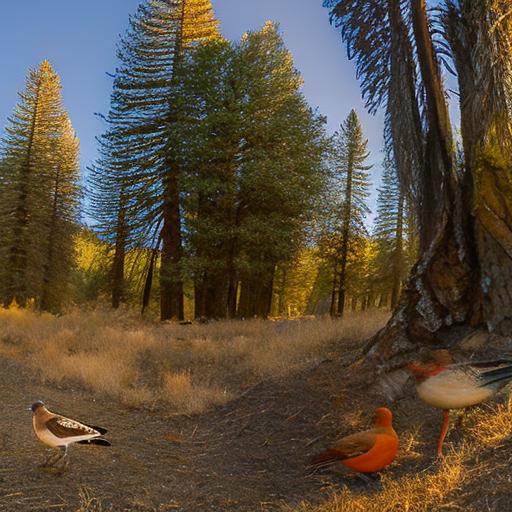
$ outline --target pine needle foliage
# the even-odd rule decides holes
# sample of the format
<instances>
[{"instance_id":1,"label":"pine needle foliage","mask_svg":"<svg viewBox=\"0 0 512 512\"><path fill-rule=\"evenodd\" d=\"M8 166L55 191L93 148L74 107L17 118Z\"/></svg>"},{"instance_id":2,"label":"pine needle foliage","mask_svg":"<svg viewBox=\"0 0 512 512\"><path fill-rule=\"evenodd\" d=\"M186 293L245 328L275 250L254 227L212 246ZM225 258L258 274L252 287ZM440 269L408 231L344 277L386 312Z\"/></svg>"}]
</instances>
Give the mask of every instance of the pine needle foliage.
<instances>
[{"instance_id":1,"label":"pine needle foliage","mask_svg":"<svg viewBox=\"0 0 512 512\"><path fill-rule=\"evenodd\" d=\"M369 154L359 119L356 112L352 110L338 132L334 134L332 154L330 159L331 183L325 203L324 223L322 228L320 244L324 257L331 262L332 276L331 316L343 315L348 277L350 270L349 260L362 251L368 234L365 225L365 217L370 211L367 203L370 185L369 171L372 166L366 164Z\"/></svg>"},{"instance_id":2,"label":"pine needle foliage","mask_svg":"<svg viewBox=\"0 0 512 512\"><path fill-rule=\"evenodd\" d=\"M391 308L396 306L401 286L407 274L408 268L406 264L406 247L407 243L406 236L407 231L405 195L400 184L397 171L391 156L386 154L383 164L382 185L378 190L377 205L377 213L375 221L374 236L377 247L376 269L375 284L385 298L389 297Z\"/></svg>"},{"instance_id":3,"label":"pine needle foliage","mask_svg":"<svg viewBox=\"0 0 512 512\"><path fill-rule=\"evenodd\" d=\"M182 89L177 89L173 103L180 106L174 139L184 174L187 194L184 203L186 261L190 279L195 282L196 316L265 316L269 313L273 278L276 265L293 257L300 244L312 205L324 181L323 157L327 143L323 127L325 120L309 108L300 90L302 80L275 24L267 22L261 30L245 34L239 43L211 42L197 49L180 68Z\"/></svg>"},{"instance_id":4,"label":"pine needle foliage","mask_svg":"<svg viewBox=\"0 0 512 512\"><path fill-rule=\"evenodd\" d=\"M104 239L112 242L115 247L113 278L113 304L118 306L122 292L125 252L138 245L158 247L163 239L162 278L167 286L162 288L162 293L167 294L176 306L169 310L168 297L162 304L163 316L181 316L182 302L180 280L181 248L180 173L172 152L171 127L176 121L175 109L170 100L173 89L179 85L175 76L176 68L187 52L199 43L220 37L210 0L151 0L140 5L137 12L130 20L130 29L121 40L118 49L118 57L121 63L115 74L110 110L105 119L109 127L99 140L101 156L91 170L91 213L97 221L97 229Z\"/></svg>"},{"instance_id":5,"label":"pine needle foliage","mask_svg":"<svg viewBox=\"0 0 512 512\"><path fill-rule=\"evenodd\" d=\"M106 118L109 128L100 139L101 158L91 171L92 207L102 237L115 247L113 271L114 305L119 304L119 280L123 277L126 252L137 247L160 249L160 293L162 318L181 318L183 314L183 281L194 282L196 316L265 316L270 310L273 276L277 264L292 257L299 246L311 205L323 183L323 157L326 140L323 127L325 120L308 106L301 92L302 80L275 24L268 22L261 30L245 34L239 43L229 43L219 36L209 2L167 2L145 3L131 22L132 28L120 45L119 56L123 65L116 73L111 111ZM150 293L150 281L145 280L146 300Z\"/></svg>"},{"instance_id":6,"label":"pine needle foliage","mask_svg":"<svg viewBox=\"0 0 512 512\"><path fill-rule=\"evenodd\" d=\"M22 93L6 128L6 136L1 142L2 164L0 218L0 226L2 242L0 249L0 288L4 304L9 304L14 298L21 305L26 305L29 299L45 310L58 311L66 298L72 268L74 263L73 238L77 223L80 194L78 182L79 178L78 141L62 104L60 78L46 59L37 70L29 70L25 89Z\"/></svg>"}]
</instances>

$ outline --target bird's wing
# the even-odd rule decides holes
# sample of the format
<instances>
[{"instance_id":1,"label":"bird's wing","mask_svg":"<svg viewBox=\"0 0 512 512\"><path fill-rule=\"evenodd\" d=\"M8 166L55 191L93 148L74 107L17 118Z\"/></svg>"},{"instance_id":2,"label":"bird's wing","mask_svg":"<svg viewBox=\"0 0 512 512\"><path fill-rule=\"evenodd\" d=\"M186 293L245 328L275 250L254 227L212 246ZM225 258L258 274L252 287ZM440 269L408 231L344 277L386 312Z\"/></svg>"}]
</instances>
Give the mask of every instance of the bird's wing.
<instances>
[{"instance_id":1,"label":"bird's wing","mask_svg":"<svg viewBox=\"0 0 512 512\"><path fill-rule=\"evenodd\" d=\"M470 365L476 368L480 368L483 370L489 369L496 368L500 366L512 364L512 359L503 358L503 359L490 360L480 361L472 361L465 363L461 363L464 364ZM451 365L454 366L456 365Z\"/></svg>"},{"instance_id":2,"label":"bird's wing","mask_svg":"<svg viewBox=\"0 0 512 512\"><path fill-rule=\"evenodd\" d=\"M353 458L368 452L375 444L376 440L376 433L371 431L360 432L341 439L334 448L329 449L317 455L312 459L311 464L314 466L327 466L339 461Z\"/></svg>"},{"instance_id":3,"label":"bird's wing","mask_svg":"<svg viewBox=\"0 0 512 512\"><path fill-rule=\"evenodd\" d=\"M79 441L78 440L78 444L91 445L109 446L113 445L109 441L105 439L100 437L101 438L96 438Z\"/></svg>"},{"instance_id":4,"label":"bird's wing","mask_svg":"<svg viewBox=\"0 0 512 512\"><path fill-rule=\"evenodd\" d=\"M463 372L474 379L481 385L488 385L496 382L500 382L510 380L512 377L512 365L510 361L505 359L500 359L492 361L468 362L456 365L450 365L448 369L458 373Z\"/></svg>"},{"instance_id":5,"label":"bird's wing","mask_svg":"<svg viewBox=\"0 0 512 512\"><path fill-rule=\"evenodd\" d=\"M106 434L108 431L108 430L102 427L97 426L93 425L85 425L92 429L96 430L98 432L102 435Z\"/></svg>"},{"instance_id":6,"label":"bird's wing","mask_svg":"<svg viewBox=\"0 0 512 512\"><path fill-rule=\"evenodd\" d=\"M352 458L367 452L375 445L376 439L376 432L370 430L350 435L341 439L336 445L334 449L340 454L340 458Z\"/></svg>"},{"instance_id":7,"label":"bird's wing","mask_svg":"<svg viewBox=\"0 0 512 512\"><path fill-rule=\"evenodd\" d=\"M46 424L47 429L54 435L59 438L64 438L88 435L99 435L100 433L96 430L88 426L74 420L60 416L55 416L47 421Z\"/></svg>"}]
</instances>

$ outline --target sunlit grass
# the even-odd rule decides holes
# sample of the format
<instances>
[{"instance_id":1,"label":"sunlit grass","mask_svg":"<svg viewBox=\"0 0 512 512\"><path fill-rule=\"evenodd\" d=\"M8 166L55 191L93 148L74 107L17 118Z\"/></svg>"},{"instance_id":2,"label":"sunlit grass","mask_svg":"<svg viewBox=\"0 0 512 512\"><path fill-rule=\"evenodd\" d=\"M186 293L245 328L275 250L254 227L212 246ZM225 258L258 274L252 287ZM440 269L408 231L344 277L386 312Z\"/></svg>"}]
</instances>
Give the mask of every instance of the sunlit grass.
<instances>
[{"instance_id":1,"label":"sunlit grass","mask_svg":"<svg viewBox=\"0 0 512 512\"><path fill-rule=\"evenodd\" d=\"M43 380L58 383L73 383L102 396L108 396L134 407L154 407L166 405L179 412L193 413L200 412L213 405L222 404L234 397L241 388L262 379L277 378L321 360L334 342L355 343L373 334L386 319L386 315L378 312L349 316L344 320L318 319L287 321L225 321L188 325L147 323L128 313L96 310L84 312L76 311L60 317L14 308L0 310L0 353L17 358L37 371Z\"/></svg>"},{"instance_id":2,"label":"sunlit grass","mask_svg":"<svg viewBox=\"0 0 512 512\"><path fill-rule=\"evenodd\" d=\"M297 512L425 512L438 509L435 507L443 502L448 505L447 501L450 494L462 484L467 476L463 462L465 453L463 449L446 458L434 472L408 475L397 478L382 476L381 483L381 489L377 492L364 493L351 491L346 486L340 493L335 495L327 502L319 506L304 504L293 510Z\"/></svg>"}]
</instances>

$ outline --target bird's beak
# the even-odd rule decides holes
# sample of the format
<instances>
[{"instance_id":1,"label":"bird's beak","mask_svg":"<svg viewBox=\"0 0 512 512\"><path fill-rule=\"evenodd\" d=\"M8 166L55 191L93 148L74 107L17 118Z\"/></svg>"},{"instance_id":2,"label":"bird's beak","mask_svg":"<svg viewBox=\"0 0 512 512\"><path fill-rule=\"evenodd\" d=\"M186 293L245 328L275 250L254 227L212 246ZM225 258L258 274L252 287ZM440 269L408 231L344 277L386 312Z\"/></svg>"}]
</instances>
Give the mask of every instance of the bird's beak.
<instances>
[{"instance_id":1,"label":"bird's beak","mask_svg":"<svg viewBox=\"0 0 512 512\"><path fill-rule=\"evenodd\" d=\"M27 410L28 411L32 411L32 409L31 406L27 407L26 411Z\"/></svg>"}]
</instances>

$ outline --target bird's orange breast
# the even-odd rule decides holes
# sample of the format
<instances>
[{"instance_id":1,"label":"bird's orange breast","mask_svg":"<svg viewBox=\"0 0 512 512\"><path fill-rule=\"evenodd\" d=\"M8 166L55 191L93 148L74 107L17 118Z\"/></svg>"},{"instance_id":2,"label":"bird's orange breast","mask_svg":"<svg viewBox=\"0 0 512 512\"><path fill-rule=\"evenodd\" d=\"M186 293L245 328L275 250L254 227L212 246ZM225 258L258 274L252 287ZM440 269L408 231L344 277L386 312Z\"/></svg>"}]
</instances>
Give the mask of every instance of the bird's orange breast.
<instances>
[{"instance_id":1,"label":"bird's orange breast","mask_svg":"<svg viewBox=\"0 0 512 512\"><path fill-rule=\"evenodd\" d=\"M398 450L399 442L396 436L385 434L377 434L374 446L367 452L352 458L339 461L344 465L349 468L362 473L371 473L379 471L393 462Z\"/></svg>"}]
</instances>

